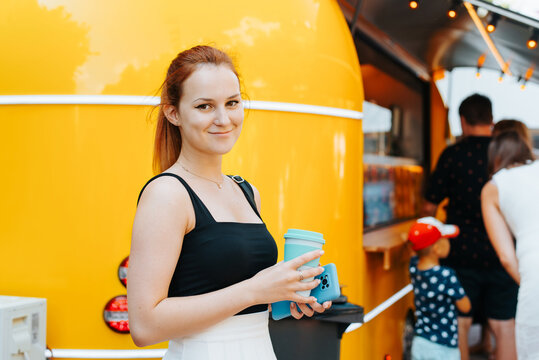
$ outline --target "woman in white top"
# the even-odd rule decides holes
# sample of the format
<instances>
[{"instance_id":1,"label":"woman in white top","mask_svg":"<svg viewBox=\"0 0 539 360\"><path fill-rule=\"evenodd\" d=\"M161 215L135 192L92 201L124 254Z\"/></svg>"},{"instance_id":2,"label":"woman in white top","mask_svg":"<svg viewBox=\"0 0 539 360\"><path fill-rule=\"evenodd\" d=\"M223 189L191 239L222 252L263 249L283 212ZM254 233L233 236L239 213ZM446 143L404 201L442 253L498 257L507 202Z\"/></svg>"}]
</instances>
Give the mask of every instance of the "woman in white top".
<instances>
[{"instance_id":1,"label":"woman in white top","mask_svg":"<svg viewBox=\"0 0 539 360\"><path fill-rule=\"evenodd\" d=\"M489 167L492 178L483 188L481 196L483 217L489 237L504 267L520 286L518 297L516 320L516 344L518 359L539 359L539 306L537 302L539 298L539 161L535 160L529 141L517 131L506 131L494 137L489 147ZM512 238L516 238L516 249Z\"/></svg>"}]
</instances>

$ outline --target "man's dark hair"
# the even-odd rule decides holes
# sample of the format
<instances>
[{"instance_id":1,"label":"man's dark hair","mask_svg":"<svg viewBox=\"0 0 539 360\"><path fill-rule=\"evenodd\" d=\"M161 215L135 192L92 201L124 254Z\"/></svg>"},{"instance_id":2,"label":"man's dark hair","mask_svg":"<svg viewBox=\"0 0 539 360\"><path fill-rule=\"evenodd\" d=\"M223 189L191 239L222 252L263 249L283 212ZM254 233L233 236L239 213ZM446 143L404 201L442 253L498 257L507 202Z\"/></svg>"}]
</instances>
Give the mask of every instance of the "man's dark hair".
<instances>
[{"instance_id":1,"label":"man's dark hair","mask_svg":"<svg viewBox=\"0 0 539 360\"><path fill-rule=\"evenodd\" d=\"M489 98L485 96L476 93L470 96L463 100L459 108L459 115L470 125L487 125L491 124L493 119L492 112L492 104Z\"/></svg>"}]
</instances>

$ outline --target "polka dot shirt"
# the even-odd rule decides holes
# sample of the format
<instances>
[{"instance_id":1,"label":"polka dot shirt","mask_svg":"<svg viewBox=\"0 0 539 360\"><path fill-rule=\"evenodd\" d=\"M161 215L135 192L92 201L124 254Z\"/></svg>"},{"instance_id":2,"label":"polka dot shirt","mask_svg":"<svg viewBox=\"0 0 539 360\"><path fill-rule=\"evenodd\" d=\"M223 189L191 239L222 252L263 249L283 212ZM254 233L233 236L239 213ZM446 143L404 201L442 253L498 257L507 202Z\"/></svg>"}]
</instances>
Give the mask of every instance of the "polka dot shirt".
<instances>
[{"instance_id":1,"label":"polka dot shirt","mask_svg":"<svg viewBox=\"0 0 539 360\"><path fill-rule=\"evenodd\" d=\"M425 197L430 203L439 204L443 199L448 198L447 215L446 223L458 225L460 229L460 235L451 240L451 249L448 258L440 260L442 264L454 268L480 268L485 269L502 268L497 256L489 240L483 223L480 198L481 190L488 180L488 160L487 152L491 137L477 137L469 136L444 150L439 159L436 167L427 182Z\"/></svg>"},{"instance_id":2,"label":"polka dot shirt","mask_svg":"<svg viewBox=\"0 0 539 360\"><path fill-rule=\"evenodd\" d=\"M418 257L413 257L410 262L410 275L414 291L414 300L416 309L415 316L416 314L415 334L433 342L450 347L458 347L457 314L455 301L464 297L465 293L456 276L454 270L443 266L436 266L427 270L421 270L417 269Z\"/></svg>"}]
</instances>

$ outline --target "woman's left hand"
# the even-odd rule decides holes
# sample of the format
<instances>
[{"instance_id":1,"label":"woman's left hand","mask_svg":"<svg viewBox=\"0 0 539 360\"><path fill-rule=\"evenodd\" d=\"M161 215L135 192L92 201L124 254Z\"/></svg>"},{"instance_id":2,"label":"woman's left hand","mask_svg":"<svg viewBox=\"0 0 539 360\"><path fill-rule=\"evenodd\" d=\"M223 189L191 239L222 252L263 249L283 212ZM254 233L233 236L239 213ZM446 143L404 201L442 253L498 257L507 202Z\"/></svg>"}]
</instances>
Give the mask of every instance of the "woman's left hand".
<instances>
[{"instance_id":1,"label":"woman's left hand","mask_svg":"<svg viewBox=\"0 0 539 360\"><path fill-rule=\"evenodd\" d=\"M290 311L292 316L296 319L300 319L304 314L309 317L313 316L315 312L319 313L323 313L327 309L331 308L332 303L331 301L327 301L322 304L316 302L307 304L305 303L299 303L291 302L291 306Z\"/></svg>"}]
</instances>

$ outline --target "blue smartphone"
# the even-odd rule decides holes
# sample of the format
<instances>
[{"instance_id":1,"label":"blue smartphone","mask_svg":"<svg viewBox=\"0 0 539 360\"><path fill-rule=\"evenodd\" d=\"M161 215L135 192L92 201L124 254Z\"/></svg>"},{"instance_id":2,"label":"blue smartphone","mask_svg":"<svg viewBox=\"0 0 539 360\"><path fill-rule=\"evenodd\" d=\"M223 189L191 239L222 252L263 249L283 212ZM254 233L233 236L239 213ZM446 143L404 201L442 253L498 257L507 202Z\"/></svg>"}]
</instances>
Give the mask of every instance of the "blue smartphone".
<instances>
[{"instance_id":1,"label":"blue smartphone","mask_svg":"<svg viewBox=\"0 0 539 360\"><path fill-rule=\"evenodd\" d=\"M311 290L310 296L313 296L317 298L317 302L321 304L326 301L331 301L337 299L340 295L340 288L335 264L331 263L323 266L325 271L321 274L315 277L315 279L320 279L320 284L315 288ZM290 310L290 305L291 301L281 301L272 304L272 320L279 320L287 317L291 315Z\"/></svg>"},{"instance_id":2,"label":"blue smartphone","mask_svg":"<svg viewBox=\"0 0 539 360\"><path fill-rule=\"evenodd\" d=\"M310 296L314 296L317 300L317 302L321 304L326 301L331 301L337 299L341 295L340 291L340 287L338 279L337 272L335 264L331 263L324 266L324 272L314 278L321 280L319 285L311 291Z\"/></svg>"}]
</instances>

